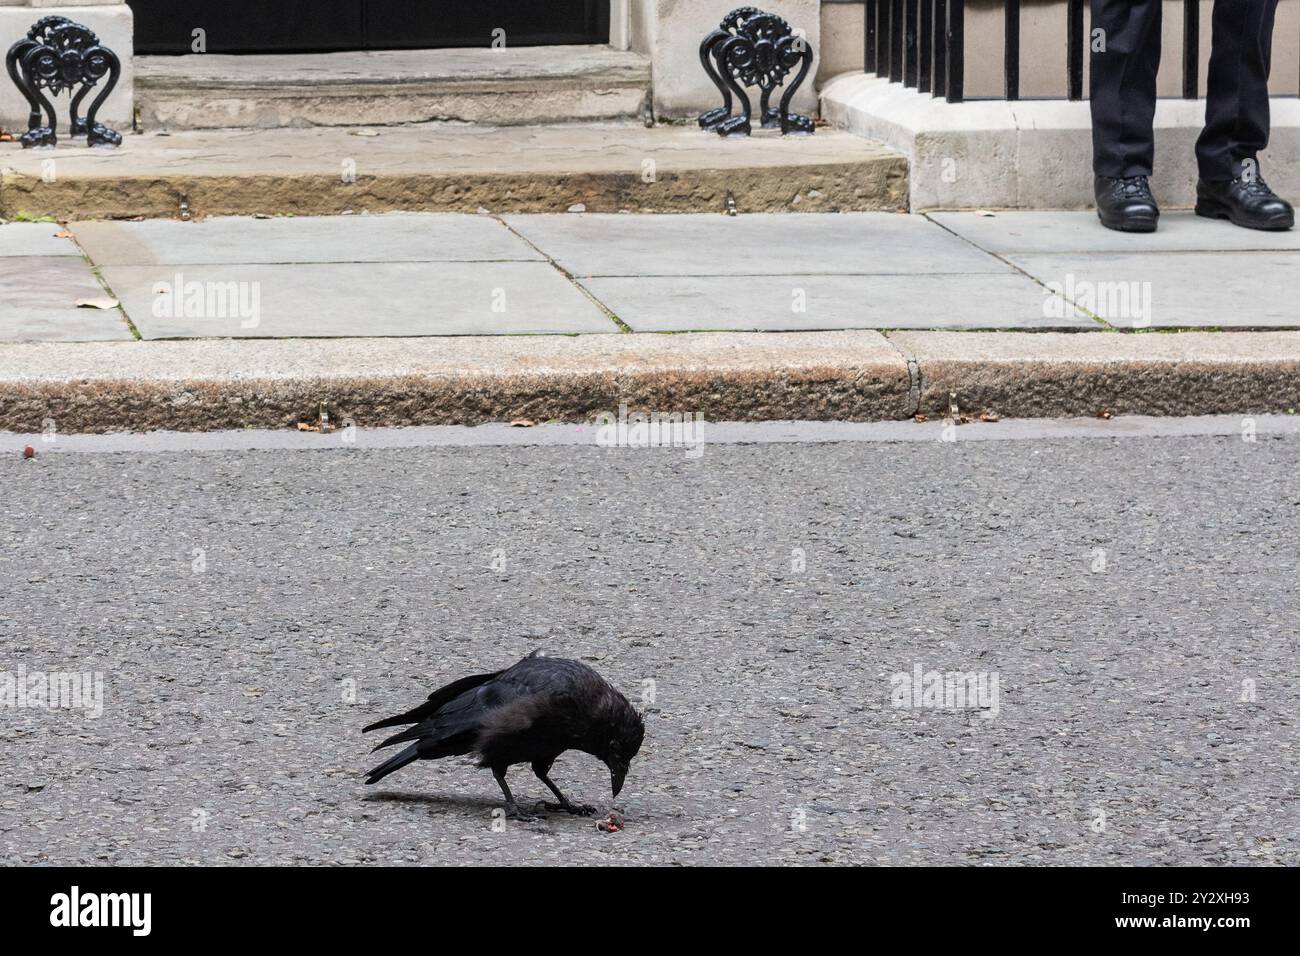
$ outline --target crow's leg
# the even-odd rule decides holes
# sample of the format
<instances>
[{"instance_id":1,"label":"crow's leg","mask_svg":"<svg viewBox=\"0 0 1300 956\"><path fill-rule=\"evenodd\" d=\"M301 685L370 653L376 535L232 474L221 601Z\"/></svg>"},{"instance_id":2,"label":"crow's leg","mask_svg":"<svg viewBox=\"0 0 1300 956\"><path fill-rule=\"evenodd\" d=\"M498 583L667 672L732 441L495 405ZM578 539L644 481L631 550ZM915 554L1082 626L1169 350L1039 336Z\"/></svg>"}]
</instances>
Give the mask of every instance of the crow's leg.
<instances>
[{"instance_id":1,"label":"crow's leg","mask_svg":"<svg viewBox=\"0 0 1300 956\"><path fill-rule=\"evenodd\" d=\"M503 791L506 801L506 818L524 821L532 821L534 817L524 814L517 805L506 782L507 767L493 767L492 771L496 780Z\"/></svg>"},{"instance_id":2,"label":"crow's leg","mask_svg":"<svg viewBox=\"0 0 1300 956\"><path fill-rule=\"evenodd\" d=\"M596 813L596 807L584 804L573 804L566 798L549 776L552 761L538 762L532 764L533 773L553 792L559 802L555 804L543 804L549 810L562 810L571 814L587 816Z\"/></svg>"}]
</instances>

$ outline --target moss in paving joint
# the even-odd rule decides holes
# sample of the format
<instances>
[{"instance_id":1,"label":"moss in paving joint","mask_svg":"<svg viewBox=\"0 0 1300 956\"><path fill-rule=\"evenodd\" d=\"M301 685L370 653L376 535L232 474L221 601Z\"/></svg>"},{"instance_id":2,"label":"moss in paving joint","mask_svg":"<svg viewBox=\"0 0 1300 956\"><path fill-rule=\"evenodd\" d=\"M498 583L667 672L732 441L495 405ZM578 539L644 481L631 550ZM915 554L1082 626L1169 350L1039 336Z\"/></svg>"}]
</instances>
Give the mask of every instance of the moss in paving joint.
<instances>
[{"instance_id":1,"label":"moss in paving joint","mask_svg":"<svg viewBox=\"0 0 1300 956\"><path fill-rule=\"evenodd\" d=\"M135 341L142 341L144 337L128 316L120 300L113 291L104 277L100 268L94 266L83 251L82 256L88 264L92 264L92 273L103 289L117 304L115 308Z\"/></svg>"}]
</instances>

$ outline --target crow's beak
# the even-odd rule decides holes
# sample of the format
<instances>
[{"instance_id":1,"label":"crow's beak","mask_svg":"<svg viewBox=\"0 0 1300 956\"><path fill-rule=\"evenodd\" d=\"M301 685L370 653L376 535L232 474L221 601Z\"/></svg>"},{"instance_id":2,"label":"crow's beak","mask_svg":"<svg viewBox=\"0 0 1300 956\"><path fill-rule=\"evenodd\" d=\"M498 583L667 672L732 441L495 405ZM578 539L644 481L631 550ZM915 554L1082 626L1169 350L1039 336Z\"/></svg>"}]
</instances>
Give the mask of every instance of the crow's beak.
<instances>
[{"instance_id":1,"label":"crow's beak","mask_svg":"<svg viewBox=\"0 0 1300 956\"><path fill-rule=\"evenodd\" d=\"M628 764L610 764L612 792L614 798L617 798L623 786L625 777L628 769Z\"/></svg>"}]
</instances>

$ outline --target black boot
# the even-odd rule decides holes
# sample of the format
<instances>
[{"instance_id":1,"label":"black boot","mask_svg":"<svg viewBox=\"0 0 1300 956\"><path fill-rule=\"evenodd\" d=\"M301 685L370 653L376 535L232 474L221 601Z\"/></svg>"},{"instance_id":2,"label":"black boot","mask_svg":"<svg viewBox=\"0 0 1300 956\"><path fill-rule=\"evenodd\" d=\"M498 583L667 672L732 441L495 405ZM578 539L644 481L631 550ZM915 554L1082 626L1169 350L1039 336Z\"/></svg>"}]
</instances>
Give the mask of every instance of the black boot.
<instances>
[{"instance_id":1,"label":"black boot","mask_svg":"<svg viewBox=\"0 0 1300 956\"><path fill-rule=\"evenodd\" d=\"M1156 230L1160 214L1146 176L1116 178L1096 176L1094 186L1098 215L1103 225L1114 230L1129 232L1152 232Z\"/></svg>"},{"instance_id":2,"label":"black boot","mask_svg":"<svg viewBox=\"0 0 1300 956\"><path fill-rule=\"evenodd\" d=\"M1235 225L1258 230L1279 231L1293 228L1295 219L1293 207L1274 193L1257 174L1249 178L1240 177L1224 182L1210 182L1198 180L1195 213L1206 218L1228 219Z\"/></svg>"}]
</instances>

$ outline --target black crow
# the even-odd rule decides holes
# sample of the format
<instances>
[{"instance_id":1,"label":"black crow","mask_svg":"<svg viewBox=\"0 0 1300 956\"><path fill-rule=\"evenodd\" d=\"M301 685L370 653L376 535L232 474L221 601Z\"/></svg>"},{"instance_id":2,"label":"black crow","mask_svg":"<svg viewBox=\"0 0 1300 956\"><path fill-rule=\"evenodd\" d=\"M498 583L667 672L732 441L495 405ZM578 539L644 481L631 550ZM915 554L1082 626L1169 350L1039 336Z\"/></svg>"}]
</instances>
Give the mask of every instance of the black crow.
<instances>
[{"instance_id":1,"label":"black crow","mask_svg":"<svg viewBox=\"0 0 1300 956\"><path fill-rule=\"evenodd\" d=\"M416 725L380 743L375 750L402 743L411 744L367 774L371 785L412 761L475 753L479 766L491 769L505 796L508 816L522 817L505 779L509 766L529 762L534 772L560 802L547 807L583 815L595 812L591 806L571 804L547 774L559 755L571 749L583 751L603 761L610 770L613 796L619 795L632 758L639 752L644 736L643 721L625 697L586 664L571 660L539 657L536 652L503 671L463 678L437 690L420 707L365 727L363 732L409 724Z\"/></svg>"}]
</instances>

